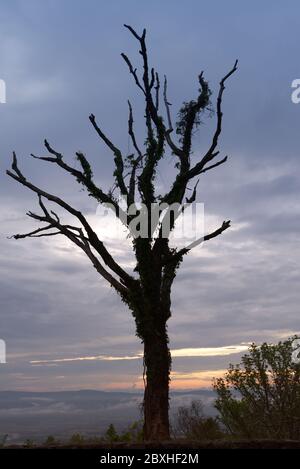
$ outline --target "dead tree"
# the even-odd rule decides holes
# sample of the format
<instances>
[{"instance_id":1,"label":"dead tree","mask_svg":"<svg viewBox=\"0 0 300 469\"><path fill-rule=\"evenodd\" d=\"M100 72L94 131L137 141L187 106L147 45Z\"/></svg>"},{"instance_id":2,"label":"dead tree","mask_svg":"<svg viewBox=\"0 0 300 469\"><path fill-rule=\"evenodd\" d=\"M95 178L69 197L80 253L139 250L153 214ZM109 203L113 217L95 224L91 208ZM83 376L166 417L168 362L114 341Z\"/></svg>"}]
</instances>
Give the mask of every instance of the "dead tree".
<instances>
[{"instance_id":1,"label":"dead tree","mask_svg":"<svg viewBox=\"0 0 300 469\"><path fill-rule=\"evenodd\" d=\"M121 151L100 128L93 113L89 116L89 120L102 141L111 151L114 157L114 190L105 191L94 183L93 172L86 156L80 152L76 153L81 169L76 169L68 164L61 153L57 151L45 140L44 144L49 154L45 156L30 156L58 166L75 178L99 204L108 204L124 224L124 210L120 203L120 196L127 200L127 208L141 203L150 211L151 204L162 203L166 205L192 203L196 200L197 182L190 197L186 196L192 180L226 162L228 156L218 159L218 142L222 127L222 101L226 80L237 70L237 60L232 69L221 79L216 105L216 125L209 148L202 157L192 156L192 137L204 112L210 109L211 90L201 71L199 78L199 91L196 99L184 103L178 114L178 120L175 126L177 136L174 140L170 106L167 96L167 79L161 84L158 73L149 66L146 45L146 29L140 35L130 26L124 25L138 42L143 66L141 77L127 55L121 54L135 82L145 101L145 127L146 137L143 147L139 145L134 131L132 106L129 102L128 132L134 149L134 155L124 156ZM161 440L169 438L169 390L171 359L167 329L167 322L171 315L171 290L178 267L191 248L170 248L169 236L162 236L163 216L157 224L158 233L155 237L151 228L146 236L132 236L132 243L137 267L130 273L117 263L86 218L83 213L57 196L33 184L21 171L14 152L11 171L6 171L10 177L37 194L41 213L28 212L27 216L45 224L29 233L13 235L15 239L64 235L86 254L97 271L116 291L129 308L135 320L137 335L144 345L144 436L146 440ZM155 186L157 167L167 152L171 152L176 160L176 173L172 184L166 194L157 194ZM74 225L64 223L59 215L48 207L46 201L50 202L69 214L77 221ZM224 221L220 227L194 244L212 239L230 227L230 221ZM138 208L136 214L127 216L126 227L141 212ZM172 216L169 232L174 228L177 216ZM115 190L119 191L118 198L115 194Z\"/></svg>"}]
</instances>

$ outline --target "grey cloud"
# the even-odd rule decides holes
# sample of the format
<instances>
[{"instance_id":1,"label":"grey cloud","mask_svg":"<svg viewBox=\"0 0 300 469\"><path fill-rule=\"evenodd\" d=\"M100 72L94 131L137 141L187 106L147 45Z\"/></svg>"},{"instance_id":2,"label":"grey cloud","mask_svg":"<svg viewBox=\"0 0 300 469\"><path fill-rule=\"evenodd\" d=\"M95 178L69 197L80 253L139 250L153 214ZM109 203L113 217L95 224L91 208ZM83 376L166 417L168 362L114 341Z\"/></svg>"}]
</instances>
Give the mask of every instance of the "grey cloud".
<instances>
[{"instance_id":1,"label":"grey cloud","mask_svg":"<svg viewBox=\"0 0 300 469\"><path fill-rule=\"evenodd\" d=\"M98 2L91 0L82 10L82 2L75 0L55 1L43 6L37 0L13 1L1 8L0 59L1 78L7 81L8 102L1 107L1 176L0 193L1 227L0 250L0 337L7 340L9 361L1 371L5 377L0 388L72 388L89 385L97 387L120 379L134 384L140 372L139 363L78 364L34 368L28 363L32 359L95 354L134 354L142 348L134 333L133 319L122 303L97 275L87 260L69 245L29 240L17 242L5 239L8 235L30 229L33 225L25 216L26 211L37 207L36 197L4 176L13 148L17 151L22 169L39 185L65 197L88 215L95 214L96 206L69 176L28 157L29 153L44 154L42 143L45 136L74 165L74 152L80 148L90 157L97 181L106 188L112 185L112 156L99 142L88 121L89 113L94 112L102 126L126 153L130 151L127 138L127 97L135 104L135 120L139 141L143 141L143 104L119 55L123 50L129 53L140 68L136 44L122 29L122 23L129 20L137 27L148 26L151 59L160 72L168 74L170 98L174 114L184 99L195 96L199 71L203 68L214 90L220 78L237 56L241 59L239 72L228 84L224 101L224 123L221 144L222 153L231 155L227 165L204 175L199 184L199 200L204 201L206 212L217 216L221 221L230 217L234 228L186 259L175 283L170 332L172 347L228 345L253 340L274 340L299 328L299 252L298 243L299 221L299 131L300 107L292 104L290 98L290 83L298 74L299 4L293 1L287 6L274 4L272 11L257 1L246 6L234 1L203 6L192 0L187 7L180 3L148 4L116 2L100 8ZM174 360L174 369L197 370L201 367L225 367L227 358L221 357L209 360ZM195 136L194 161L205 151L214 122L213 118L206 121ZM167 186L174 171L175 158L169 154L158 173L157 184ZM125 250L120 260L127 262L130 256ZM215 24L213 35L210 24Z\"/></svg>"}]
</instances>

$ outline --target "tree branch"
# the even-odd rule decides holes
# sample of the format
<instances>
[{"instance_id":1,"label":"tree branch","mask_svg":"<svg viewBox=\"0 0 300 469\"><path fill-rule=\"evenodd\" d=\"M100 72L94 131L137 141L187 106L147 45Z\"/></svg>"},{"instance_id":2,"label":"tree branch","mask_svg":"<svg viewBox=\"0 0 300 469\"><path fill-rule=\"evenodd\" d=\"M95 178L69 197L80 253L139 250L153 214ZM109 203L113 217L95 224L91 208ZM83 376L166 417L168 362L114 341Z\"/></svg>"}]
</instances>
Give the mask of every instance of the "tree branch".
<instances>
[{"instance_id":1,"label":"tree branch","mask_svg":"<svg viewBox=\"0 0 300 469\"><path fill-rule=\"evenodd\" d=\"M123 159L121 151L114 145L102 131L97 124L95 118L94 114L89 115L89 119L97 133L100 137L111 150L115 156L114 160L116 168L115 175L117 184L120 190L122 195L127 196L128 194L123 175L124 167Z\"/></svg>"},{"instance_id":2,"label":"tree branch","mask_svg":"<svg viewBox=\"0 0 300 469\"><path fill-rule=\"evenodd\" d=\"M129 111L128 124L128 133L132 141L134 147L138 155L138 157L132 160L131 163L132 167L130 175L129 187L128 192L128 207L136 202L135 201L136 176L136 171L139 165L143 159L143 155L138 145L137 144L135 134L133 128L133 116L132 107L130 101L128 100Z\"/></svg>"},{"instance_id":3,"label":"tree branch","mask_svg":"<svg viewBox=\"0 0 300 469\"><path fill-rule=\"evenodd\" d=\"M216 148L218 144L218 140L222 130L222 118L223 120L222 103L223 95L225 88L225 83L228 78L237 70L238 60L236 60L233 67L222 79L220 83L219 91L217 101L217 123L215 133L214 133L211 145L207 152L201 160L201 161L196 164L190 171L188 178L190 179L196 175L200 174L208 162L215 158L215 157L219 152L215 152ZM223 160L222 163L226 161Z\"/></svg>"},{"instance_id":4,"label":"tree branch","mask_svg":"<svg viewBox=\"0 0 300 469\"><path fill-rule=\"evenodd\" d=\"M128 66L130 72L133 76L136 84L142 91L145 96L146 93L143 87L140 83L139 79L136 72L137 69L136 68L134 69L129 58L128 58L126 54L122 53L121 55L124 60Z\"/></svg>"},{"instance_id":5,"label":"tree branch","mask_svg":"<svg viewBox=\"0 0 300 469\"><path fill-rule=\"evenodd\" d=\"M181 158L185 156L182 150L172 141L170 133L171 134L172 133L174 129L173 128L170 109L171 103L168 101L167 96L167 78L165 74L164 79L164 89L163 94L165 107L167 116L168 128L169 129L166 129L165 137L166 135L166 140L173 153Z\"/></svg>"},{"instance_id":6,"label":"tree branch","mask_svg":"<svg viewBox=\"0 0 300 469\"><path fill-rule=\"evenodd\" d=\"M134 122L133 117L133 113L131 104L129 100L128 101L129 112L128 125L128 130L129 136L130 136L134 147L138 155L139 159L138 163L142 160L143 156L143 155L138 145L137 144L135 134L133 128L133 124Z\"/></svg>"},{"instance_id":7,"label":"tree branch","mask_svg":"<svg viewBox=\"0 0 300 469\"><path fill-rule=\"evenodd\" d=\"M219 228L213 232L202 237L192 243L186 247L181 249L170 258L169 258L167 262L170 262L179 261L182 259L183 255L187 254L190 250L202 243L209 240L214 238L220 235L226 230L230 227L230 220L223 222L220 228Z\"/></svg>"},{"instance_id":8,"label":"tree branch","mask_svg":"<svg viewBox=\"0 0 300 469\"><path fill-rule=\"evenodd\" d=\"M190 198L186 197L186 203L189 205L195 201L196 199L197 188L199 181L199 179L198 179L194 187L192 194Z\"/></svg>"},{"instance_id":9,"label":"tree branch","mask_svg":"<svg viewBox=\"0 0 300 469\"><path fill-rule=\"evenodd\" d=\"M87 221L81 212L75 209L60 198L45 191L34 185L26 179L19 169L17 163L17 159L15 153L13 153L13 159L12 168L16 174L15 174L10 171L6 171L7 175L31 190L41 197L43 197L50 201L55 203L77 218L80 221L86 232L91 245L102 258L106 265L126 283L124 284L130 284L134 279L125 271L120 267L107 250Z\"/></svg>"},{"instance_id":10,"label":"tree branch","mask_svg":"<svg viewBox=\"0 0 300 469\"><path fill-rule=\"evenodd\" d=\"M49 226L39 228L31 232L24 234L16 234L9 237L8 238L8 239L12 239L12 238L17 240L19 239L23 239L29 237L33 237L50 236L58 234L61 234L61 232L49 233L45 233L41 235L38 235L38 233L46 231L50 229L54 229L52 225L47 225Z\"/></svg>"},{"instance_id":11,"label":"tree branch","mask_svg":"<svg viewBox=\"0 0 300 469\"><path fill-rule=\"evenodd\" d=\"M222 129L222 120L223 116L222 109L222 100L226 81L237 69L238 60L236 60L232 69L224 76L220 82L220 86L217 101L217 124L215 132L213 136L212 142L208 150L202 159L193 167L186 171L182 170L182 165L181 170L177 176L170 190L163 198L163 202L171 204L175 202L181 202L185 192L187 183L190 179L218 166L226 162L227 160L227 156L215 164L205 168L206 164L213 159L219 154L219 151L215 151L217 146L219 137ZM202 74L200 74L199 79L202 86L202 90L205 89L206 83L203 79ZM204 97L201 97L202 91L198 99L198 100L203 101ZM188 136L186 133L187 143L189 140ZM194 117L193 118L191 122L194 122Z\"/></svg>"},{"instance_id":12,"label":"tree branch","mask_svg":"<svg viewBox=\"0 0 300 469\"><path fill-rule=\"evenodd\" d=\"M159 101L160 83L159 76L157 72L156 71L155 77L156 83L154 87L155 91L155 106L157 113L159 109Z\"/></svg>"},{"instance_id":13,"label":"tree branch","mask_svg":"<svg viewBox=\"0 0 300 469\"><path fill-rule=\"evenodd\" d=\"M17 234L11 237L17 240L26 238L52 236L60 234L65 236L84 251L87 256L91 261L93 265L101 276L107 280L124 298L127 298L128 294L127 288L108 272L103 266L99 260L92 251L90 244L90 239L85 236L81 228L70 225L61 224L57 215L53 212L55 218L52 217L43 203L41 195L38 195L39 200L39 204L44 212L44 216L38 215L32 212L26 213L30 217L40 221L49 223L48 225L25 234ZM56 232L45 232L52 229L57 229Z\"/></svg>"},{"instance_id":14,"label":"tree branch","mask_svg":"<svg viewBox=\"0 0 300 469\"><path fill-rule=\"evenodd\" d=\"M155 83L155 73L152 67L149 77L149 72L148 57L145 39L146 35L145 28L141 36L130 26L124 25L133 35L139 41L140 47L140 52L143 62L143 87L140 83L128 57L122 54L129 67L130 72L134 75L135 80L138 86L143 89L146 105L145 116L147 131L146 157L144 169L139 177L139 191L141 195L143 203L148 207L155 201L154 187L153 182L156 167L163 154L165 135L165 129L162 118L158 114L157 110L159 85L158 80L156 84L156 101L154 105L152 94L152 90ZM155 138L152 126L152 121L156 129L156 136Z\"/></svg>"},{"instance_id":15,"label":"tree branch","mask_svg":"<svg viewBox=\"0 0 300 469\"><path fill-rule=\"evenodd\" d=\"M94 183L92 179L93 174L89 164L87 160L84 155L80 152L76 153L77 158L83 168L83 172L75 169L67 164L63 159L63 155L52 148L47 140L44 140L44 144L47 149L51 154L55 155L55 157L42 157L31 154L33 158L57 164L60 167L71 174L80 183L84 185L88 191L90 195L94 197L98 202L114 206L115 211L117 216L118 216L120 208L118 204L109 195L105 193L98 187Z\"/></svg>"}]
</instances>

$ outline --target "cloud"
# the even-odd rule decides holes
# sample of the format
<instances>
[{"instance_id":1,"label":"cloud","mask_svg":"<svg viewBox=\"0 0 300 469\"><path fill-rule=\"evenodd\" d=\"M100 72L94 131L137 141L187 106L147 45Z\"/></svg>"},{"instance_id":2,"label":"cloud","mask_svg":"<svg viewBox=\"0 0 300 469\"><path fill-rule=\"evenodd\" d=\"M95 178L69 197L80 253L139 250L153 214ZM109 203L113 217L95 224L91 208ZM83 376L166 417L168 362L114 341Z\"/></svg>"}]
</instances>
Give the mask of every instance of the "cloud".
<instances>
[{"instance_id":1,"label":"cloud","mask_svg":"<svg viewBox=\"0 0 300 469\"><path fill-rule=\"evenodd\" d=\"M7 344L7 363L2 369L1 389L25 389L131 388L137 382L140 371L140 342L135 336L135 325L131 314L93 269L84 255L62 238L54 240L8 240L6 236L32 229L33 225L25 216L26 211L37 208L36 198L28 191L8 179L3 171L10 165L12 149L17 151L24 174L42 187L64 198L82 211L92 222L119 261L130 271L134 266L133 254L125 233L113 238L110 222L97 219L97 206L66 173L28 157L29 153L44 154L43 141L45 136L70 164L75 164L74 153L80 148L91 161L97 184L107 190L112 186L113 157L90 127L87 116L93 111L109 136L128 155L132 150L127 138L127 97L134 103L136 132L139 143L144 141L143 117L144 104L119 56L120 51L128 52L140 70L136 44L121 27L126 15L138 29L146 23L151 60L160 74L168 74L170 99L175 120L177 110L183 100L194 98L197 90L197 75L202 68L214 91L220 78L239 55L240 69L228 85L224 99L224 123L220 148L222 155L229 154L228 163L202 176L198 188L198 196L205 208L205 231L219 227L224 219L232 219L232 229L197 249L183 261L175 281L169 330L175 373L197 373L199 368L226 370L229 358L238 360L247 342L276 341L299 330L299 278L300 274L299 233L299 131L300 107L292 104L290 98L290 83L298 74L298 3L288 7L277 5L271 10L257 1L246 7L233 2L218 6L218 16L214 4L201 5L193 0L188 9L181 3L153 3L141 6L136 3L100 6L95 0L88 2L83 15L81 2L76 0L54 1L42 7L37 0L23 2L9 2L0 10L5 26L0 33L0 77L6 81L8 103L1 106L1 129L0 242L0 336ZM214 117L202 124L195 136L192 161L196 162L206 150L215 122ZM160 190L168 187L174 174L175 157L169 153L158 169L156 187ZM197 386L203 377L198 378L177 380L179 386ZM38 361L47 362L48 366L33 366L28 363ZM215 34L211 34L211 23L216 25ZM62 219L69 221L68 217L61 213Z\"/></svg>"},{"instance_id":2,"label":"cloud","mask_svg":"<svg viewBox=\"0 0 300 469\"><path fill-rule=\"evenodd\" d=\"M179 349L171 351L172 357L195 357L218 356L225 356L243 352L248 349L248 345L233 345L231 346L217 347L187 348L183 349Z\"/></svg>"},{"instance_id":3,"label":"cloud","mask_svg":"<svg viewBox=\"0 0 300 469\"><path fill-rule=\"evenodd\" d=\"M115 356L116 357L104 356L100 355L100 356L79 357L73 358L65 358L50 360L33 360L29 362L34 365L53 363L63 363L81 361L112 361L133 360L142 358L142 354L135 356L125 356L121 357Z\"/></svg>"},{"instance_id":4,"label":"cloud","mask_svg":"<svg viewBox=\"0 0 300 469\"><path fill-rule=\"evenodd\" d=\"M187 348L183 349L171 350L172 358L181 357L198 357L221 356L225 356L240 353L248 349L248 345L235 345L231 346L219 347L195 348ZM34 360L30 361L31 364L36 365L40 364L57 363L63 363L81 361L112 361L133 360L140 359L144 356L141 351L139 354L132 356L107 356L103 355L95 356L82 357L68 358L61 358L50 360Z\"/></svg>"}]
</instances>

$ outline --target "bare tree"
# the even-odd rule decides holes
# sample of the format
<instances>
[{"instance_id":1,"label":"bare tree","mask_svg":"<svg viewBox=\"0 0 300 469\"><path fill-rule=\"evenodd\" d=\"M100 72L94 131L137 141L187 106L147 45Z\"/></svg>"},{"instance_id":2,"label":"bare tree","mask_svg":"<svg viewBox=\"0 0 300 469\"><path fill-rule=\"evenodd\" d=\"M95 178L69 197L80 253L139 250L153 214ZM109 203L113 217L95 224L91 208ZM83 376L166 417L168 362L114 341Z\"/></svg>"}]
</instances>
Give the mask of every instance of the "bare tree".
<instances>
[{"instance_id":1,"label":"bare tree","mask_svg":"<svg viewBox=\"0 0 300 469\"><path fill-rule=\"evenodd\" d=\"M139 145L134 131L132 106L129 102L128 131L135 153L125 157L100 128L93 113L89 116L89 120L102 141L111 151L114 156L114 190L105 191L94 183L91 166L83 153L76 153L81 169L76 169L68 164L61 153L57 151L45 140L45 147L50 155L33 157L58 166L75 178L98 203L110 205L119 219L124 223L124 210L120 203L120 196L127 200L127 208L142 203L150 213L152 204L192 204L196 198L197 182L190 197L186 197L189 183L195 178L225 163L228 157L217 160L219 152L217 148L222 126L222 100L226 80L237 70L237 60L232 69L221 79L216 106L216 126L211 143L206 153L192 163L192 137L203 113L210 110L211 91L201 71L199 78L199 91L196 99L184 103L178 114L178 121L175 126L177 138L173 139L173 126L167 92L167 80L165 76L162 87L157 71L149 67L146 45L146 29L140 35L130 26L124 25L138 42L143 65L143 72L141 78L127 55L121 54L133 78L145 101L145 122L146 138L143 146ZM157 236L149 227L148 236L132 236L133 249L136 259L136 268L129 274L114 258L82 213L59 197L33 184L20 170L15 153L13 153L12 171L6 171L10 177L37 194L42 213L38 214L29 211L27 216L46 224L28 233L14 235L14 239L64 235L85 253L97 271L113 287L130 309L135 321L137 334L144 346L144 439L169 439L169 387L171 364L167 326L171 313L171 290L178 266L192 246L184 248L170 248L168 236L163 235L163 222L166 215L159 219L156 228ZM168 150L176 157L176 174L169 190L164 195L156 194L155 186L157 166ZM77 224L65 224L57 213L47 207L45 201L51 202L75 218ZM230 221L224 221L220 227L195 242L193 246L216 237L230 227ZM136 214L126 217L126 226L140 215L141 210L137 209ZM176 216L172 215L168 234L175 226ZM161 101L164 109L161 113Z\"/></svg>"}]
</instances>

